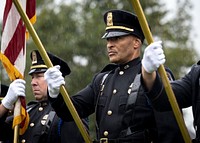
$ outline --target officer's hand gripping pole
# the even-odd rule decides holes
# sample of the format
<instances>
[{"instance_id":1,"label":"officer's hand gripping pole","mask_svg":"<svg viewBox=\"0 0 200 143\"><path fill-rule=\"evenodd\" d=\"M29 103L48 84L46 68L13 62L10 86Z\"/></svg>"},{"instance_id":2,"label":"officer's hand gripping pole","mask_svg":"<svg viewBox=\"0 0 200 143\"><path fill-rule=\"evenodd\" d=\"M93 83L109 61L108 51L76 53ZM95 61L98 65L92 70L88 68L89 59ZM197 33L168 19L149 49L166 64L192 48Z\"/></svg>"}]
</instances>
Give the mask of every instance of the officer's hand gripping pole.
<instances>
[{"instance_id":1,"label":"officer's hand gripping pole","mask_svg":"<svg viewBox=\"0 0 200 143\"><path fill-rule=\"evenodd\" d=\"M177 102L170 84L168 79L167 76L166 72L163 65L161 65L158 69L158 71L160 75L164 86L169 100L173 111L178 124L185 142L187 143L191 143L191 140L187 129L181 113L179 108ZM146 39L148 43L149 44L153 42L153 38L146 20L144 13L140 4L139 0L131 0L132 5L134 10L135 10L136 15L138 16L139 22L141 26Z\"/></svg>"},{"instance_id":2,"label":"officer's hand gripping pole","mask_svg":"<svg viewBox=\"0 0 200 143\"><path fill-rule=\"evenodd\" d=\"M19 0L13 0L14 3L26 26L29 32L32 37L32 38L35 43L42 58L47 66L48 67L53 67L53 65L50 60L41 42L28 17L22 8L21 3L20 5ZM86 143L90 143L92 142L89 136L89 135L84 127L84 126L74 106L73 105L65 88L63 84L60 88L60 91L67 106L74 120L82 135Z\"/></svg>"}]
</instances>

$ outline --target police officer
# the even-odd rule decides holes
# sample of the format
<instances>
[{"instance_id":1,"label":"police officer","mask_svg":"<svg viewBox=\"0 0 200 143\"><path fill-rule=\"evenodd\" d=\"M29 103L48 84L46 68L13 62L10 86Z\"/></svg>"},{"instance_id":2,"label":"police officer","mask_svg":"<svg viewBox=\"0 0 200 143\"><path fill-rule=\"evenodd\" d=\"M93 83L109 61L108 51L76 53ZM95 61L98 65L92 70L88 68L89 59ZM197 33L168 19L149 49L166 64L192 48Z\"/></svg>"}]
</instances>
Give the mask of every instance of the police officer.
<instances>
[{"instance_id":1,"label":"police officer","mask_svg":"<svg viewBox=\"0 0 200 143\"><path fill-rule=\"evenodd\" d=\"M67 143L68 141L71 143L80 143L84 141L75 123L76 122L72 122L64 123L56 114L48 100L47 91L47 85L44 79L44 72L48 69L41 57L38 51L34 49L31 54L32 65L30 69L29 74L32 78L31 84L32 88L33 94L36 100L32 101L27 104L27 110L29 114L30 120L29 125L25 133L19 137L20 142L25 143L58 143L63 142ZM19 95L21 96L25 96L25 81L21 79L18 79L11 83L6 97L2 100L2 104L4 108L8 109L12 109L14 103ZM4 128L0 128L1 131L4 131L4 136L0 135L1 139L3 136L4 141L6 140L13 141L13 131L11 127L12 123L12 118L7 118L5 122L6 113L1 119L1 126L5 125ZM49 53L47 54L54 65L60 65L61 75L63 78L71 72L66 62L59 58ZM65 131L65 128L70 128L70 132L66 132L65 136L61 136L61 129ZM9 131L5 132L5 127L8 126ZM87 122L84 122L86 126L87 128Z\"/></svg>"},{"instance_id":2,"label":"police officer","mask_svg":"<svg viewBox=\"0 0 200 143\"><path fill-rule=\"evenodd\" d=\"M165 91L159 75L156 71L159 66L165 63L166 59L165 60L165 55L161 45L157 48L156 49L152 46L150 45L149 47L145 49L144 56L142 62L142 78L144 85L149 93L147 94L149 97L153 102L154 107L158 110L163 111L171 110L171 107L169 102ZM200 101L199 103L200 95L200 61L197 62L197 63L193 65L190 71L183 77L170 83L174 92L177 101L180 108L186 108L190 106L192 106L193 113L194 119L194 127L196 131L196 138L192 141L195 143L200 143Z\"/></svg>"},{"instance_id":3,"label":"police officer","mask_svg":"<svg viewBox=\"0 0 200 143\"><path fill-rule=\"evenodd\" d=\"M140 57L140 52L144 39L144 35L140 26L137 16L126 11L120 10L110 10L105 13L104 17L104 21L106 25L106 32L102 38L107 40L107 53L111 64L109 64L100 72L95 75L91 83L75 95L71 97L71 99L76 109L81 117L85 117L90 115L95 112L96 116L96 122L97 140L93 142L108 143L144 143L157 142L157 132L156 123L152 106L140 85L141 62ZM57 114L64 120L69 121L71 117L69 112L63 101L62 97L59 93L59 86L64 83L60 75L60 70L56 67L52 67L47 70L44 75L48 85L49 99ZM153 47L157 49L158 43L153 43Z\"/></svg>"}]
</instances>

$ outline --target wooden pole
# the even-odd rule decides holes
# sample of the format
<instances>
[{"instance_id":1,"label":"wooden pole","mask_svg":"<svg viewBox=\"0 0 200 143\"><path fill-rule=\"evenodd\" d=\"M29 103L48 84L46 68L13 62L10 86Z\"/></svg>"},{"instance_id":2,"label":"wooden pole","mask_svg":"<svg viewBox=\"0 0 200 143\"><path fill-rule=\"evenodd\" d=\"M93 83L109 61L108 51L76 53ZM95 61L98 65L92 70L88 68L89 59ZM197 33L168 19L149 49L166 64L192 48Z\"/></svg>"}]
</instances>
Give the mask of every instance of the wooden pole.
<instances>
[{"instance_id":1,"label":"wooden pole","mask_svg":"<svg viewBox=\"0 0 200 143\"><path fill-rule=\"evenodd\" d=\"M172 89L167 76L165 69L163 65L161 65L158 70L158 71L160 75L164 86L169 100L173 111L178 124L185 142L187 143L191 143L191 140L187 129L183 118L175 97ZM141 6L139 0L131 0L131 2L136 14L137 15L141 26L146 39L148 43L149 44L153 42L153 37L149 28L148 24Z\"/></svg>"},{"instance_id":2,"label":"wooden pole","mask_svg":"<svg viewBox=\"0 0 200 143\"><path fill-rule=\"evenodd\" d=\"M42 44L42 43L39 38L30 21L28 17L22 8L22 7L18 0L13 0L14 3L26 26L26 27L28 30L39 51L42 58L47 66L48 67L53 67L53 65L50 60L45 49ZM78 114L64 86L65 85L61 85L60 90L60 91L67 106L74 120L82 135L86 143L90 143L92 142Z\"/></svg>"}]
</instances>

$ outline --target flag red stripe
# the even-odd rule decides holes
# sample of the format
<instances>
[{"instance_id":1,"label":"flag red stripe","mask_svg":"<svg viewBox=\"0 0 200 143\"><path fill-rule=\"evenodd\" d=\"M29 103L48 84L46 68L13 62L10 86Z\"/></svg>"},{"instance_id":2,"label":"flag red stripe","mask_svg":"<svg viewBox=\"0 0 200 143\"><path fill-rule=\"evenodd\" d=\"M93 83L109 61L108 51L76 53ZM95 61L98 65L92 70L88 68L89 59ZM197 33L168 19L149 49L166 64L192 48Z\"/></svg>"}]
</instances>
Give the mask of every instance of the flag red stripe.
<instances>
[{"instance_id":1,"label":"flag red stripe","mask_svg":"<svg viewBox=\"0 0 200 143\"><path fill-rule=\"evenodd\" d=\"M15 32L11 40L10 40L8 45L5 51L4 52L4 53L8 58L13 65L14 65L14 64L16 60L19 55L20 51L26 47L24 47L25 45L25 33L26 29L24 25L23 26L23 22L20 18L20 20L18 24Z\"/></svg>"},{"instance_id":2,"label":"flag red stripe","mask_svg":"<svg viewBox=\"0 0 200 143\"><path fill-rule=\"evenodd\" d=\"M27 0L26 9L27 16L29 17L30 20L35 14L36 8L36 0Z\"/></svg>"},{"instance_id":3,"label":"flag red stripe","mask_svg":"<svg viewBox=\"0 0 200 143\"><path fill-rule=\"evenodd\" d=\"M12 5L12 0L6 0L5 10L4 11L3 22L2 29L4 29L7 18L8 15Z\"/></svg>"}]
</instances>

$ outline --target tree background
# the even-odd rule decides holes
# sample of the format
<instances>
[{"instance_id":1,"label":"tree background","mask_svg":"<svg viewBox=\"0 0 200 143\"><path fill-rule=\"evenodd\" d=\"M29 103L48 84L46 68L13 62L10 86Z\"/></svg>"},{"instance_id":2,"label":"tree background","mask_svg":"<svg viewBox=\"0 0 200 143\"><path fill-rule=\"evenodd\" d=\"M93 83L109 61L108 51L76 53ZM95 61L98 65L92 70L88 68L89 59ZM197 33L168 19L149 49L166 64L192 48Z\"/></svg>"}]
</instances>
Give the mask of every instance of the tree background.
<instances>
[{"instance_id":1,"label":"tree background","mask_svg":"<svg viewBox=\"0 0 200 143\"><path fill-rule=\"evenodd\" d=\"M105 65L109 63L106 52L106 41L101 38L105 31L105 25L103 21L103 14L110 9L121 9L134 12L130 2L126 0L125 1L115 0L112 1L108 0L95 0L73 1L67 3L66 0L61 1L57 5L54 0L42 0L44 1L37 0L37 20L34 27L46 50L60 57L66 61L71 69L71 74L65 78L66 80L66 88L69 94L72 95L87 85L92 79L93 75L102 69ZM167 11L165 4L160 0L149 0L147 1L140 1L149 25L150 25L153 36L155 41L162 40L165 53L166 53L166 64L173 72L176 78L178 78L185 74L192 64L197 62L197 53L193 47L194 46L193 41L189 37L191 30L191 22L190 10L192 6L189 0L176 0L178 6L174 18L170 19L166 18L170 11ZM25 79L27 83L26 93L27 91L27 100L33 100L34 98L31 93L31 85L30 87L31 78L28 74L31 65L30 54L31 51L37 48L31 39L27 41L27 64L25 74ZM91 137L95 138L94 122L94 118L93 114L90 118ZM4 70L2 70L1 81L9 86L10 82ZM142 52L147 45L145 40ZM0 65L2 69L2 65Z\"/></svg>"}]
</instances>

